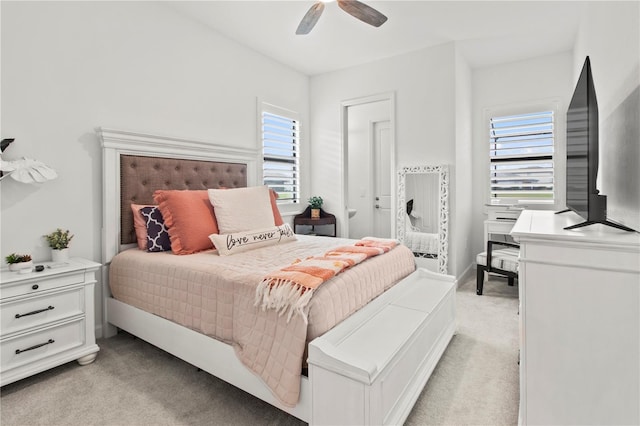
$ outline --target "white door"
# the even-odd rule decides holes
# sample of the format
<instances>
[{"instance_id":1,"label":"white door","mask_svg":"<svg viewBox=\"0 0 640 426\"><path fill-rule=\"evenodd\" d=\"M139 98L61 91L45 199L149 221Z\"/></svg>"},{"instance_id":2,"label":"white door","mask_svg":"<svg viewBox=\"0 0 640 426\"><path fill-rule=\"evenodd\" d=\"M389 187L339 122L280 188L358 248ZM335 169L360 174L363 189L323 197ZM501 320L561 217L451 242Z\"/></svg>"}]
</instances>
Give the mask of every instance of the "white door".
<instances>
[{"instance_id":1,"label":"white door","mask_svg":"<svg viewBox=\"0 0 640 426\"><path fill-rule=\"evenodd\" d=\"M373 141L373 152L374 156L373 179L374 206L373 215L373 236L385 238L391 237L391 207L392 193L391 195L393 180L390 161L391 143L391 126L390 121L385 121L373 122L373 129L372 133Z\"/></svg>"},{"instance_id":2,"label":"white door","mask_svg":"<svg viewBox=\"0 0 640 426\"><path fill-rule=\"evenodd\" d=\"M346 235L350 238L357 239L368 236L387 237L394 235L395 226L391 224L394 214L394 202L393 191L395 187L394 165L395 161L394 151L393 110L390 98L377 98L354 101L344 108L345 156L345 202L347 217Z\"/></svg>"}]
</instances>

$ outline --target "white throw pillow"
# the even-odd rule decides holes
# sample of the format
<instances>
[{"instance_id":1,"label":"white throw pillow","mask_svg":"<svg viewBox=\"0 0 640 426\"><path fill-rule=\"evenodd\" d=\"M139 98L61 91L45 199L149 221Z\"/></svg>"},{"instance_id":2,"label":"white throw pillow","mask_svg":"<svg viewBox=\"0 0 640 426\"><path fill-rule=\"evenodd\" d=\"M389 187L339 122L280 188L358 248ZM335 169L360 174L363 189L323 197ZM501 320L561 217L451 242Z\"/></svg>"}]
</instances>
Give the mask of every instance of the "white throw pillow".
<instances>
[{"instance_id":1,"label":"white throw pillow","mask_svg":"<svg viewBox=\"0 0 640 426\"><path fill-rule=\"evenodd\" d=\"M289 225L286 223L280 226L273 226L263 229L240 232L229 234L211 234L209 237L217 249L220 255L229 255L257 248L296 240L295 234Z\"/></svg>"},{"instance_id":2,"label":"white throw pillow","mask_svg":"<svg viewBox=\"0 0 640 426\"><path fill-rule=\"evenodd\" d=\"M208 193L210 201L213 207L220 234L227 234L244 231L273 227L275 223L268 186L257 186L255 187L224 189L209 189Z\"/></svg>"}]
</instances>

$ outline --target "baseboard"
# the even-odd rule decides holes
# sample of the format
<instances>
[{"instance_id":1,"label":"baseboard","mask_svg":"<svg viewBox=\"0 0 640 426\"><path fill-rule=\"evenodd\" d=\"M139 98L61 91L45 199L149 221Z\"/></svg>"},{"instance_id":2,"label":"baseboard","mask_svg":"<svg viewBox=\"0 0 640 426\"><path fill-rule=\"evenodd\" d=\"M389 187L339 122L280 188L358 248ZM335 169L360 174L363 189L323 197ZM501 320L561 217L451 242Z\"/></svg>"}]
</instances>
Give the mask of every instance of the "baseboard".
<instances>
[{"instance_id":1,"label":"baseboard","mask_svg":"<svg viewBox=\"0 0 640 426\"><path fill-rule=\"evenodd\" d=\"M458 287L463 284L468 280L475 276L475 267L476 269L475 263L471 263L457 278L457 283Z\"/></svg>"}]
</instances>

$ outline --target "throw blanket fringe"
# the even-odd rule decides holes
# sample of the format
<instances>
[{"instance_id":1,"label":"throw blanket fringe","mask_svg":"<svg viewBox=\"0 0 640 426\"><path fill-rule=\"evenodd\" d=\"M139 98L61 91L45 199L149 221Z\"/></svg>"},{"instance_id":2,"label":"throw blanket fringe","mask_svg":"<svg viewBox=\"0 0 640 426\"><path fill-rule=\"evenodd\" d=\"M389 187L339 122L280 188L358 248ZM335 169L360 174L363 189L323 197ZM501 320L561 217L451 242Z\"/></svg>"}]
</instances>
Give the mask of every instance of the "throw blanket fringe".
<instances>
[{"instance_id":1,"label":"throw blanket fringe","mask_svg":"<svg viewBox=\"0 0 640 426\"><path fill-rule=\"evenodd\" d=\"M352 246L343 246L327 251L323 256L314 256L303 260L297 259L291 265L270 273L259 282L256 291L255 306L261 306L263 310L274 309L280 315L287 313L287 323L291 319L294 313L298 313L307 325L306 308L311 299L314 292L320 285L341 272L371 257L385 253L397 245L397 240L367 237L358 241Z\"/></svg>"}]
</instances>

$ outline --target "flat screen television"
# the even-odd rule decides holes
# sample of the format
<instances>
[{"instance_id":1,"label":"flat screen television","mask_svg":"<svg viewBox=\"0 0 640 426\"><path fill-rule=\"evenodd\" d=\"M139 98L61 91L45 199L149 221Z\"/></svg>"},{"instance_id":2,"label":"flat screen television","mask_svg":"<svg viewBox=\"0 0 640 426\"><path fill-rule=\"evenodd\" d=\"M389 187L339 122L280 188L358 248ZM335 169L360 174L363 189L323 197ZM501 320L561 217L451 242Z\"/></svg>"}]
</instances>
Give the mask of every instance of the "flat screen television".
<instances>
[{"instance_id":1,"label":"flat screen television","mask_svg":"<svg viewBox=\"0 0 640 426\"><path fill-rule=\"evenodd\" d=\"M599 223L630 231L634 230L606 219L606 195L600 195L596 184L598 170L599 154L599 146L598 107L589 56L587 56L577 83L567 112L566 163L566 200L567 209L560 212L574 211L586 221L564 228L573 229Z\"/></svg>"}]
</instances>

